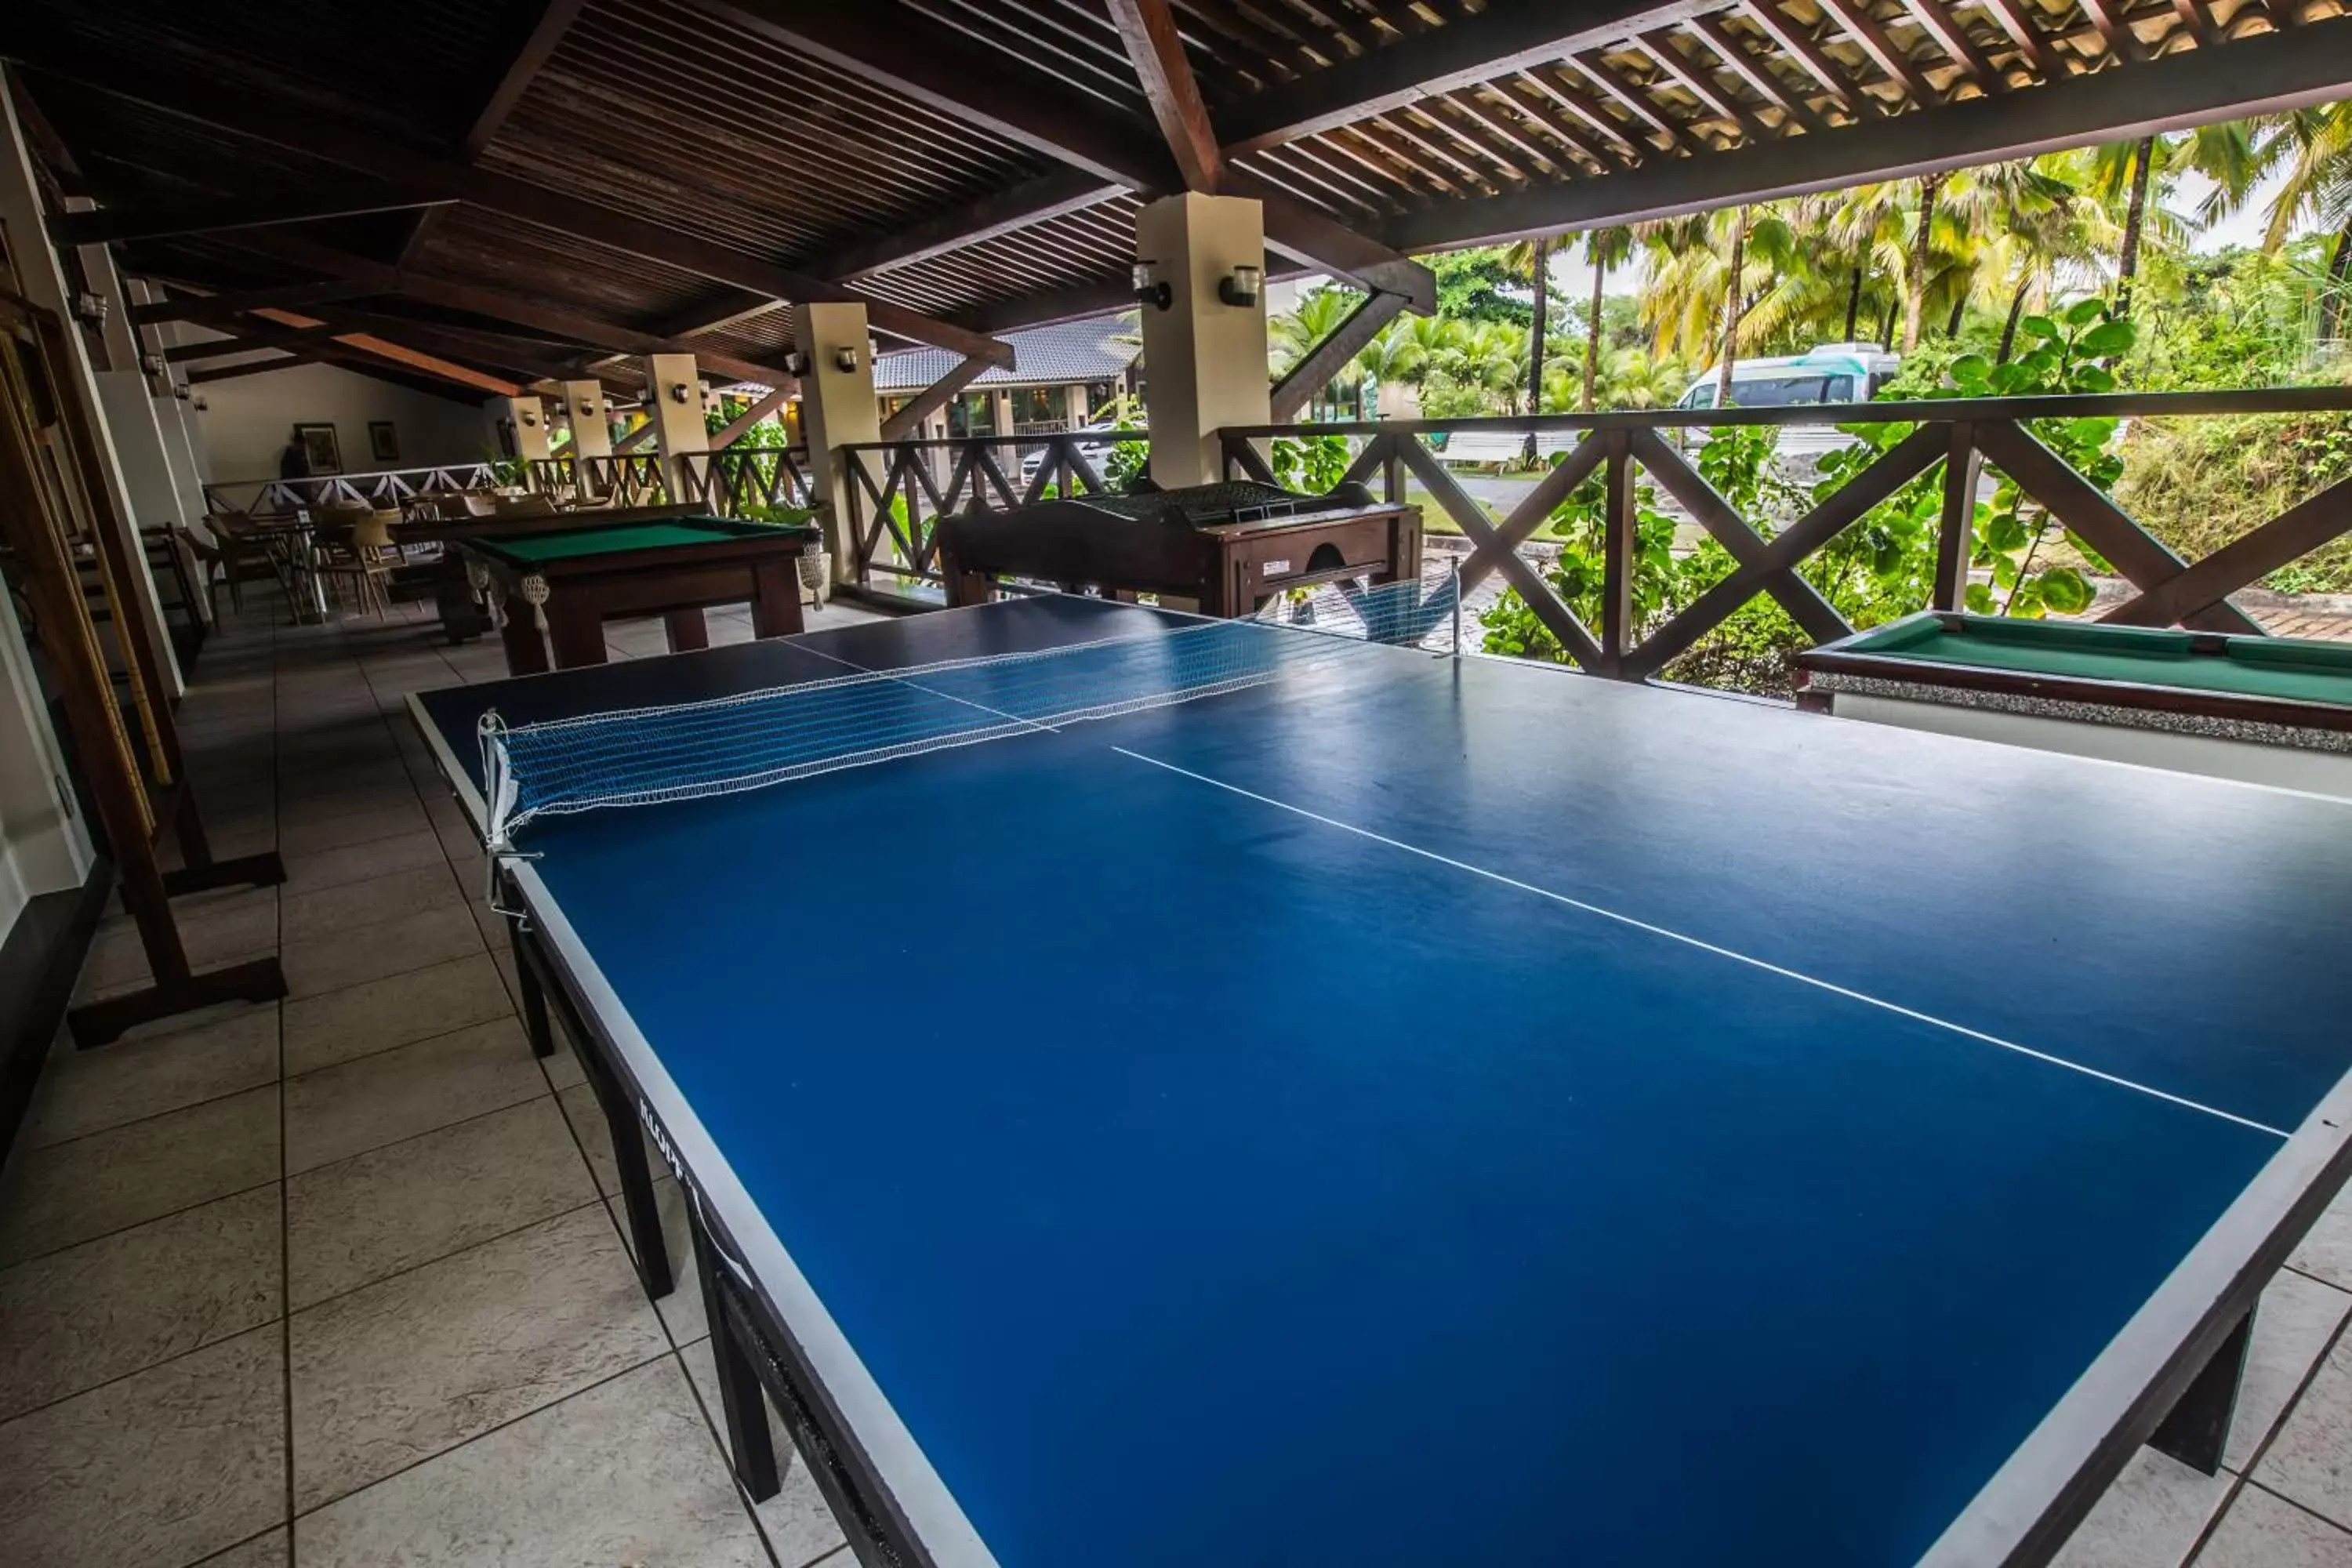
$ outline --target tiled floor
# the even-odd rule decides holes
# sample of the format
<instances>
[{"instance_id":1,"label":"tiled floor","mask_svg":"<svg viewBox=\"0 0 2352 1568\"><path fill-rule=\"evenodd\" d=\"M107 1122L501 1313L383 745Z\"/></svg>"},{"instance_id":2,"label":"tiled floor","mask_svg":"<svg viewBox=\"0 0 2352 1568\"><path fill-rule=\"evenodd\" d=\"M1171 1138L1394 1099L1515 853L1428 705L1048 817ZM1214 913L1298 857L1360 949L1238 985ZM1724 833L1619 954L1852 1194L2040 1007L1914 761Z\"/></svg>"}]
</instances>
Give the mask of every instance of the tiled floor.
<instances>
[{"instance_id":1,"label":"tiled floor","mask_svg":"<svg viewBox=\"0 0 2352 1568\"><path fill-rule=\"evenodd\" d=\"M279 850L287 884L180 900L184 932L200 964L277 952L290 982L286 1002L177 1019L101 1051L55 1055L0 1188L0 1563L15 1568L450 1564L852 1568L841 1534L797 1461L780 1497L752 1510L734 1486L719 1444L704 1319L690 1286L656 1309L640 1290L607 1197L610 1148L570 1055L535 1062L516 1022L504 934L482 907L480 855L400 709L407 690L505 674L496 639L449 648L416 614L295 629L255 605L205 649L179 722L219 851ZM101 929L80 982L84 997L139 984L145 967L135 932L116 914ZM613 626L616 656L662 651L659 622ZM713 640L749 638L748 611L713 616ZM812 617L817 626L864 618L845 605Z\"/></svg>"},{"instance_id":2,"label":"tiled floor","mask_svg":"<svg viewBox=\"0 0 2352 1568\"><path fill-rule=\"evenodd\" d=\"M573 1061L531 1059L517 1026L504 937L481 905L482 859L399 707L407 689L504 674L495 641L448 649L416 618L281 628L259 605L205 649L180 722L222 852L279 849L287 885L181 901L189 942L205 963L277 951L293 991L285 1003L178 1020L96 1053L58 1052L0 1188L0 1563L29 1568L378 1568L378 1564L850 1568L851 1557L804 1468L794 1462L781 1497L753 1511L734 1487L715 1433L709 1352L690 1279L656 1309L639 1291L614 1216L609 1144ZM2210 1479L2145 1450L2062 1557L2068 1568L2352 1568L2352 1203L2334 1210L2265 1297L2224 1474ZM101 931L83 976L85 995L138 983L144 961L119 917ZM617 655L660 652L657 623L614 626ZM713 626L721 641L750 634L738 616Z\"/></svg>"}]
</instances>

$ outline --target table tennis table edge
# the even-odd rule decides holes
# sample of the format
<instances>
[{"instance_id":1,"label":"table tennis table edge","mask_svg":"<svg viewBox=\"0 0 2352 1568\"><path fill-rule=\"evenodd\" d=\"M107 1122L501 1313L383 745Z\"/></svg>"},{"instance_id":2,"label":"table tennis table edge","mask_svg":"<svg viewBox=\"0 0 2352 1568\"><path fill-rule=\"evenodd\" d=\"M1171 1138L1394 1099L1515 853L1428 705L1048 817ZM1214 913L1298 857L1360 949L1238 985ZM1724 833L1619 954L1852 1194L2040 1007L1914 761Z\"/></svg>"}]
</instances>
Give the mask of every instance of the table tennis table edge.
<instances>
[{"instance_id":1,"label":"table tennis table edge","mask_svg":"<svg viewBox=\"0 0 2352 1568\"><path fill-rule=\"evenodd\" d=\"M2352 1174L2352 1073L2346 1074L2326 1095L1919 1561L1918 1568L2037 1568L2053 1557L2137 1450L2149 1440L2257 1301L2280 1268Z\"/></svg>"},{"instance_id":2,"label":"table tennis table edge","mask_svg":"<svg viewBox=\"0 0 2352 1568\"><path fill-rule=\"evenodd\" d=\"M882 1542L854 1539L863 1560L876 1544L891 1552L881 1562L906 1563L905 1552L925 1568L998 1568L997 1562L752 1200L580 940L528 858L516 857L501 868L541 928L536 936L573 1012L605 1038L580 1044L601 1052L623 1079L689 1202L707 1200L751 1279L746 1282L811 1373L815 1387L791 1390L793 1399L822 1419L824 1439L865 1469L886 1496L856 1498L859 1513L879 1503L902 1522L907 1535ZM481 795L422 704L423 692L411 692L405 701L446 778L479 830L488 816ZM714 1318L713 1331L729 1331Z\"/></svg>"},{"instance_id":3,"label":"table tennis table edge","mask_svg":"<svg viewBox=\"0 0 2352 1568\"><path fill-rule=\"evenodd\" d=\"M2205 1367L2352 1173L2352 1072L2347 1072L1921 1557L1916 1568L2038 1568L2049 1562ZM857 1414L835 1405L845 1428L824 1436L870 1465L916 1535L905 1542L936 1568L997 1568L996 1560L763 1218L583 947L529 859L518 859L507 872L555 941L560 969L609 1005L582 1009L593 1026L614 1030L613 1061L630 1079L641 1109L661 1120L671 1135L692 1130L663 1151L682 1160L681 1185L708 1191L707 1170L723 1172L727 1191L719 1210L759 1288L766 1277L754 1252L765 1255L803 1298L798 1321L772 1299L766 1303L780 1328L808 1352L803 1325L827 1352L809 1359L827 1404L847 1392L876 1429L862 1429ZM445 776L478 828L489 819L482 795L414 691L405 701ZM666 1110L635 1066L648 1066L671 1103ZM681 1144L698 1145L709 1162L698 1168Z\"/></svg>"}]
</instances>

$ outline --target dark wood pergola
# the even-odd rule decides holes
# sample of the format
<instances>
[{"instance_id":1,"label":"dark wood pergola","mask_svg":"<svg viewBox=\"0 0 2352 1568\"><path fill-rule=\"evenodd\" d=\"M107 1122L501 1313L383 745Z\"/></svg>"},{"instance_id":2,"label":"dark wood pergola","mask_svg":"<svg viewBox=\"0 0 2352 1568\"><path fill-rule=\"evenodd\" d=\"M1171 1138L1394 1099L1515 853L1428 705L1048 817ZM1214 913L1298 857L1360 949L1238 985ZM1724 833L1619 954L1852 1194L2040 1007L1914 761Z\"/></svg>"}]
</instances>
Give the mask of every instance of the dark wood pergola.
<instances>
[{"instance_id":1,"label":"dark wood pergola","mask_svg":"<svg viewBox=\"0 0 2352 1568\"><path fill-rule=\"evenodd\" d=\"M492 5L431 0L385 14L259 1L234 5L20 0L0 37L53 199L59 242L112 244L123 270L170 291L142 318L194 320L298 359L319 357L466 387L620 371L620 355L690 351L717 374L782 381L792 302L862 300L885 338L951 348L981 368L1010 358L1000 332L1125 304L1136 215L1145 200L1188 188L1260 198L1276 272L1332 272L1371 291L1330 351L1344 355L1399 310L1432 308L1432 281L1410 254L1912 174L2328 100L2352 83L2352 30L2336 0L511 0Z\"/></svg>"}]
</instances>

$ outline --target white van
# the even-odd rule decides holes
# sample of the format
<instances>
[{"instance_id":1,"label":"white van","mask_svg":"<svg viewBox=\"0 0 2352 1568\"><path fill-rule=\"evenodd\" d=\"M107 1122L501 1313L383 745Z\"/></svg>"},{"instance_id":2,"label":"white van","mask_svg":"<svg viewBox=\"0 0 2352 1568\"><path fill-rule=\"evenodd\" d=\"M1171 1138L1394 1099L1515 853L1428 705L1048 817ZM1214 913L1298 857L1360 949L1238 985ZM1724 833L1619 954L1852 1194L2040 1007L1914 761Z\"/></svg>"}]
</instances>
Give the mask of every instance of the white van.
<instances>
[{"instance_id":1,"label":"white van","mask_svg":"<svg viewBox=\"0 0 2352 1568\"><path fill-rule=\"evenodd\" d=\"M1759 408L1868 401L1901 368L1900 357L1874 343L1839 343L1817 346L1802 355L1737 360L1733 365L1730 403L1734 406ZM1789 456L1812 456L1847 445L1852 440L1829 425L1799 425L1781 427L1779 450ZM1685 409L1716 408L1718 374L1712 370L1695 380L1675 406Z\"/></svg>"}]
</instances>

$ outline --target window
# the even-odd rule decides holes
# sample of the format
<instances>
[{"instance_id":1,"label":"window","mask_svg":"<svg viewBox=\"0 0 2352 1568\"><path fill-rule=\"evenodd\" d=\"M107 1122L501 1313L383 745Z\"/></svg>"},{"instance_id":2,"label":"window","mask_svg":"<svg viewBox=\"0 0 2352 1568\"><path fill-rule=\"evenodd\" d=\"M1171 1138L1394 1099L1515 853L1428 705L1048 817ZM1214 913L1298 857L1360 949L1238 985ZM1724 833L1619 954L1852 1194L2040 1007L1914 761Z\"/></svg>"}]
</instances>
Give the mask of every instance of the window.
<instances>
[{"instance_id":1,"label":"window","mask_svg":"<svg viewBox=\"0 0 2352 1568\"><path fill-rule=\"evenodd\" d=\"M1764 375L1751 379L1735 379L1732 388L1732 402L1738 406L1754 408L1806 405L1832 400L1830 384L1834 381L1850 387L1849 378L1813 374Z\"/></svg>"}]
</instances>

